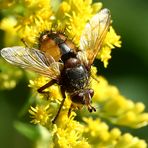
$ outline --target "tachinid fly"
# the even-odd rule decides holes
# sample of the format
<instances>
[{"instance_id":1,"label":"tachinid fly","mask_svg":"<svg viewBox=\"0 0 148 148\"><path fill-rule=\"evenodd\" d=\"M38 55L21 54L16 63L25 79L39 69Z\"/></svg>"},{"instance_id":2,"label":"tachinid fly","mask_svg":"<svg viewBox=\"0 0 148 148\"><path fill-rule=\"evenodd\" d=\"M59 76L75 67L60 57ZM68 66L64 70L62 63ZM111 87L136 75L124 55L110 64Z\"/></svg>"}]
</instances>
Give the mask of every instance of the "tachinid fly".
<instances>
[{"instance_id":1,"label":"tachinid fly","mask_svg":"<svg viewBox=\"0 0 148 148\"><path fill-rule=\"evenodd\" d=\"M63 99L55 117L52 122L54 123L56 120L64 103L66 97L65 94L66 92L70 97L72 102L69 111L68 115L70 115L71 110L75 107L79 108L83 106L83 105L87 106L89 112L96 111L96 109L91 106L91 100L93 96L94 92L89 86L89 80L91 75L90 70L91 72L91 66L96 56L100 50L105 37L108 31L110 24L110 13L108 9L103 9L98 13L90 19L90 20L86 25L82 33L80 40L80 47L77 49L70 39L69 41L64 33L60 33L52 31L47 31L42 34L39 39L39 49L32 48L19 46L9 47L1 49L1 54L4 59L10 63L36 72L47 77L51 78L51 81L46 84L37 90L40 93L45 93L44 90L52 85L56 83L60 86Z\"/></svg>"}]
</instances>

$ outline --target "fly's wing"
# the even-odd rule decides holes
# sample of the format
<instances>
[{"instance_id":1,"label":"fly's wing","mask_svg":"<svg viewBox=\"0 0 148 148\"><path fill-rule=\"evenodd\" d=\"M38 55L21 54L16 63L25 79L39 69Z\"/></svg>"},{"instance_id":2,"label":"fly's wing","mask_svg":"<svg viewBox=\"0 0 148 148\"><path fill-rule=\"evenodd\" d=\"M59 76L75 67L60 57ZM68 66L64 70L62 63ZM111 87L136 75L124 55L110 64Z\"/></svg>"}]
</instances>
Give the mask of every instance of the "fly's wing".
<instances>
[{"instance_id":1,"label":"fly's wing","mask_svg":"<svg viewBox=\"0 0 148 148\"><path fill-rule=\"evenodd\" d=\"M82 33L82 35L80 39L80 50L82 50L78 53L78 57L83 60L83 61L89 65L91 65L93 62L99 51L101 47L105 37L108 31L110 23L110 13L108 9L104 9L102 10L94 16L91 19L86 25Z\"/></svg>"},{"instance_id":2,"label":"fly's wing","mask_svg":"<svg viewBox=\"0 0 148 148\"><path fill-rule=\"evenodd\" d=\"M49 77L53 79L57 79L58 78L60 74L60 70L63 66L63 64L55 61L52 56L50 56L46 57L44 53L44 52L41 51L33 48L32 49L26 48L19 46L13 46L15 47L11 47L3 48L1 51L1 55L4 59L10 63L20 67L28 69L36 72L42 75Z\"/></svg>"}]
</instances>

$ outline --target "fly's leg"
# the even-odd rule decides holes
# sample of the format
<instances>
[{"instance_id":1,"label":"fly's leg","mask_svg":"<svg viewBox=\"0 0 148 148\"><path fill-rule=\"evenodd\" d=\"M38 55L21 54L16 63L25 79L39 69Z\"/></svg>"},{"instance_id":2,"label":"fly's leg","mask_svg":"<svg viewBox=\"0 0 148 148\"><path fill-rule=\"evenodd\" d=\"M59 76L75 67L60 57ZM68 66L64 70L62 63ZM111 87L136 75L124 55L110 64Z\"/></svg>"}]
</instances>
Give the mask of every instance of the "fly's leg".
<instances>
[{"instance_id":1,"label":"fly's leg","mask_svg":"<svg viewBox=\"0 0 148 148\"><path fill-rule=\"evenodd\" d=\"M21 40L26 47L29 48L31 47L27 44L27 43L24 38L21 38Z\"/></svg>"},{"instance_id":2,"label":"fly's leg","mask_svg":"<svg viewBox=\"0 0 148 148\"><path fill-rule=\"evenodd\" d=\"M68 111L68 119L70 117L73 107L72 103Z\"/></svg>"},{"instance_id":3,"label":"fly's leg","mask_svg":"<svg viewBox=\"0 0 148 148\"><path fill-rule=\"evenodd\" d=\"M44 94L47 98L48 100L49 96L49 91L45 92L47 91L44 91L45 89L51 86L56 83L56 80L52 80L50 81L43 86L41 87L37 90L38 92L39 93Z\"/></svg>"},{"instance_id":4,"label":"fly's leg","mask_svg":"<svg viewBox=\"0 0 148 148\"><path fill-rule=\"evenodd\" d=\"M59 115L61 110L66 98L65 91L62 87L61 90L61 92L63 99L61 103L57 113L55 117L52 121L53 125L57 119Z\"/></svg>"}]
</instances>

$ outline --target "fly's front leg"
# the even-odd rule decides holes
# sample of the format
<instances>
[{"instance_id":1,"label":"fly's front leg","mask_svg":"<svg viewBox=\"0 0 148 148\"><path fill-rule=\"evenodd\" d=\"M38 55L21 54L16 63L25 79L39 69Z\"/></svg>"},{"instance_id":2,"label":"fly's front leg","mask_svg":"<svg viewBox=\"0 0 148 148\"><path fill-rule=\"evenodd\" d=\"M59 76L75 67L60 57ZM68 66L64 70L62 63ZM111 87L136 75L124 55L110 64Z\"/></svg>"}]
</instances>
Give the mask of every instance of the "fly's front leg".
<instances>
[{"instance_id":1,"label":"fly's front leg","mask_svg":"<svg viewBox=\"0 0 148 148\"><path fill-rule=\"evenodd\" d=\"M26 47L29 48L31 47L27 44L27 43L24 38L21 38L21 40Z\"/></svg>"},{"instance_id":2,"label":"fly's front leg","mask_svg":"<svg viewBox=\"0 0 148 148\"><path fill-rule=\"evenodd\" d=\"M44 91L45 89L51 86L56 83L56 80L52 80L50 81L43 86L38 89L37 91L42 94L44 94L47 98L48 100L49 96L49 91Z\"/></svg>"},{"instance_id":3,"label":"fly's front leg","mask_svg":"<svg viewBox=\"0 0 148 148\"><path fill-rule=\"evenodd\" d=\"M61 92L63 99L61 102L60 106L57 113L55 117L52 121L53 125L54 124L58 117L63 106L66 98L65 91L61 86Z\"/></svg>"}]
</instances>

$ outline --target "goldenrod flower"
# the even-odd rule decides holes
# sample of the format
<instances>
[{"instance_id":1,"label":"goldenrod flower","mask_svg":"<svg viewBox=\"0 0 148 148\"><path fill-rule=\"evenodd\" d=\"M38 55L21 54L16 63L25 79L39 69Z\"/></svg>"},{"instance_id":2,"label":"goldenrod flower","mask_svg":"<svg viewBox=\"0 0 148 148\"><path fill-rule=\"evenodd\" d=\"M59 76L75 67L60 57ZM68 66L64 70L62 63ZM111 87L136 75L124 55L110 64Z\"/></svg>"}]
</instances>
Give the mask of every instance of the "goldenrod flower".
<instances>
[{"instance_id":1,"label":"goldenrod flower","mask_svg":"<svg viewBox=\"0 0 148 148\"><path fill-rule=\"evenodd\" d=\"M86 124L84 131L84 135L85 137L89 137L88 142L92 144L94 148L95 147L103 148L108 147L123 148L127 147L140 148L146 148L147 146L145 141L140 139L136 137L134 137L130 134L128 133L121 135L121 131L117 128L113 128L113 129L109 131L109 128L107 124L103 122L99 119L94 120L91 118L84 118L84 120Z\"/></svg>"},{"instance_id":2,"label":"goldenrod flower","mask_svg":"<svg viewBox=\"0 0 148 148\"><path fill-rule=\"evenodd\" d=\"M57 21L59 25L58 27L59 30L66 29L65 33L66 33L69 38L72 38L75 44L79 45L80 37L87 21L91 18L90 17L100 10L102 6L101 2L100 4L99 2L92 5L91 6L92 1L90 0L82 1L84 0L78 0L80 1L74 0L66 0L61 3L57 12L55 16L56 16L56 23ZM62 12L62 16L61 14Z\"/></svg>"},{"instance_id":3,"label":"goldenrod flower","mask_svg":"<svg viewBox=\"0 0 148 148\"><path fill-rule=\"evenodd\" d=\"M22 70L9 64L4 62L4 60L0 58L0 90L9 89L7 90L15 88L18 82L21 78L23 74Z\"/></svg>"},{"instance_id":4,"label":"goldenrod flower","mask_svg":"<svg viewBox=\"0 0 148 148\"><path fill-rule=\"evenodd\" d=\"M22 77L23 73L20 69L9 64L4 62L3 59L0 58L0 89L12 89L17 86L16 85L21 77ZM17 21L14 16L10 16L3 18L0 22L0 29L4 31L4 40L5 46L11 46L16 44L20 44L19 39L14 28L17 22ZM5 3L9 8L8 4L9 5L8 1L1 3L1 6L4 7ZM10 2L11 4L11 1ZM3 66L4 65L6 66Z\"/></svg>"},{"instance_id":5,"label":"goldenrod flower","mask_svg":"<svg viewBox=\"0 0 148 148\"><path fill-rule=\"evenodd\" d=\"M116 145L116 147L123 148L126 146L126 147L141 148L146 148L147 146L145 141L143 140L141 140L137 137L133 137L131 134L127 133L123 135L119 138L119 140Z\"/></svg>"},{"instance_id":6,"label":"goldenrod flower","mask_svg":"<svg viewBox=\"0 0 148 148\"><path fill-rule=\"evenodd\" d=\"M50 115L51 117L51 115L49 111L49 105L44 106L46 105L41 105L39 106L34 107L36 108L32 107L30 108L29 113L31 114L31 118L33 118L31 122L35 124L37 124L46 125L49 121L48 122Z\"/></svg>"},{"instance_id":7,"label":"goldenrod flower","mask_svg":"<svg viewBox=\"0 0 148 148\"><path fill-rule=\"evenodd\" d=\"M85 138L82 137L82 134L85 127L83 125L76 121L74 121L72 115L69 119L64 112L61 112L59 119L57 120L61 121L57 123L58 127L56 126L54 139L55 147L65 148L66 147L72 147L76 148L76 147L80 148L84 146L87 148L90 148L90 146ZM75 114L74 115L75 117Z\"/></svg>"},{"instance_id":8,"label":"goldenrod flower","mask_svg":"<svg viewBox=\"0 0 148 148\"><path fill-rule=\"evenodd\" d=\"M19 38L14 28L15 28L16 23L17 25L17 20L14 18L16 17L10 16L9 17L3 18L0 23L0 29L5 31L4 37L4 41L6 46L11 46L17 43L18 45Z\"/></svg>"},{"instance_id":9,"label":"goldenrod flower","mask_svg":"<svg viewBox=\"0 0 148 148\"><path fill-rule=\"evenodd\" d=\"M24 14L20 16L19 15L19 19L17 19L17 25L15 26L15 30L18 31L18 34L20 38L24 38L25 40L26 41L31 44L35 44L36 43L36 39L39 34L46 30L52 29L51 28L51 21L50 21L52 18L52 11L50 7L50 1L48 0L32 0L34 1L28 0L22 0L19 4L16 0L15 4L16 6L18 5L23 8L21 8L19 13Z\"/></svg>"},{"instance_id":10,"label":"goldenrod flower","mask_svg":"<svg viewBox=\"0 0 148 148\"><path fill-rule=\"evenodd\" d=\"M102 48L100 53L98 54L98 58L102 60L101 61L104 63L104 67L106 68L108 64L108 60L111 59L111 50L116 47L121 47L121 45L120 36L116 34L113 28L114 27L110 27L110 29L105 39L104 44Z\"/></svg>"},{"instance_id":11,"label":"goldenrod flower","mask_svg":"<svg viewBox=\"0 0 148 148\"><path fill-rule=\"evenodd\" d=\"M101 141L107 141L109 137L109 133L107 132L109 127L108 127L106 123L101 122L99 119L93 120L90 118L84 118L84 120L88 125L85 127L84 132L85 134L89 134L84 136L89 137L91 137L93 141L92 142L92 143L98 140ZM90 139L89 139L90 141L92 140Z\"/></svg>"},{"instance_id":12,"label":"goldenrod flower","mask_svg":"<svg viewBox=\"0 0 148 148\"><path fill-rule=\"evenodd\" d=\"M119 90L114 86L108 84L107 80L104 78L100 76L96 76L96 80L97 78L99 81L99 83L97 82L93 79L91 81L91 85L95 92L93 100L96 103L100 105L100 108L98 108L98 115L105 118L109 120L115 124L127 126L135 128L138 128L148 124L148 113L145 113L144 111L145 107L143 103L139 102L135 103L131 100L126 98L120 94ZM96 70L97 69L93 68L93 72L96 72Z\"/></svg>"}]
</instances>

